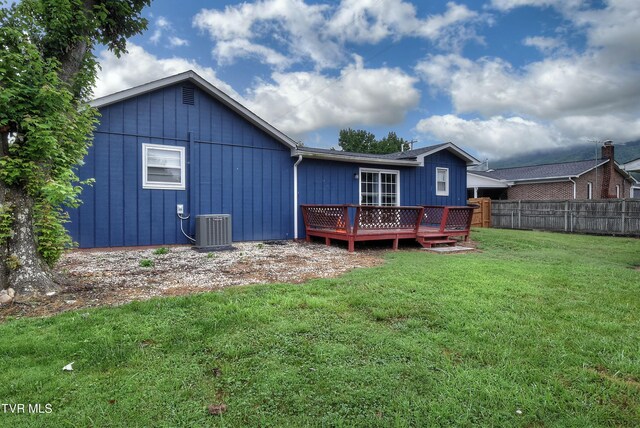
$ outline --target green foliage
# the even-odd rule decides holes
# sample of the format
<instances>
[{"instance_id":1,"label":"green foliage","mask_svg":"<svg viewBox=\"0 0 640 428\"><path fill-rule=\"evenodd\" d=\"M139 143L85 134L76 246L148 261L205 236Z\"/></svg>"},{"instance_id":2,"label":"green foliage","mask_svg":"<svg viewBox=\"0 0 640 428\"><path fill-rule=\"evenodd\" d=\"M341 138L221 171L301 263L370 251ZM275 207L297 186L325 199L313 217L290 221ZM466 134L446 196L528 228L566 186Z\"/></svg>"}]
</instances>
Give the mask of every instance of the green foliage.
<instances>
[{"instance_id":1,"label":"green foliage","mask_svg":"<svg viewBox=\"0 0 640 428\"><path fill-rule=\"evenodd\" d=\"M13 207L9 204L5 204L0 207L0 246L5 244L7 239L12 236L13 214Z\"/></svg>"},{"instance_id":2,"label":"green foliage","mask_svg":"<svg viewBox=\"0 0 640 428\"><path fill-rule=\"evenodd\" d=\"M155 264L153 260L149 259L142 259L141 261L140 259L139 266L142 267L154 267Z\"/></svg>"},{"instance_id":3,"label":"green foliage","mask_svg":"<svg viewBox=\"0 0 640 428\"><path fill-rule=\"evenodd\" d=\"M53 264L71 241L63 225L68 219L64 207L77 207L80 203L79 196L83 185L91 184L91 180L81 182L74 171L86 155L97 117L97 111L86 104L92 93L97 66L92 50L96 43L104 44L118 55L125 50L127 38L146 28L146 20L140 17L140 11L150 1L139 0L86 2L82 0L24 0L0 10L0 129L9 129L16 134L15 142L8 147L8 153L0 154L0 181L6 186L21 189L33 202L34 231L38 242L38 251L47 263Z\"/></svg>"},{"instance_id":4,"label":"green foliage","mask_svg":"<svg viewBox=\"0 0 640 428\"><path fill-rule=\"evenodd\" d=\"M165 247L160 247L162 248L158 248L155 250L153 252L154 255L164 255L169 253L170 251L169 249Z\"/></svg>"},{"instance_id":5,"label":"green foliage","mask_svg":"<svg viewBox=\"0 0 640 428\"><path fill-rule=\"evenodd\" d=\"M338 278L313 280L303 284L276 284L226 288L217 292L174 298L157 298L116 307L73 311L49 318L19 319L0 324L0 351L0 395L19 403L53 403L51 415L2 414L2 423L12 427L89 426L106 427L297 426L362 427L638 427L640 419L640 368L638 350L640 339L640 297L637 271L629 268L640 260L640 240L632 239L486 229L472 233L483 252L445 256L412 250L387 253L386 263L375 268L359 269ZM206 405L223 401L229 408L219 419L207 414ZM75 360L73 373L61 373L61 366Z\"/></svg>"},{"instance_id":6,"label":"green foliage","mask_svg":"<svg viewBox=\"0 0 640 428\"><path fill-rule=\"evenodd\" d=\"M409 150L413 141L409 141L397 136L395 132L391 132L385 137L378 141L373 133L363 130L354 130L350 128L340 130L339 137L339 145L344 151L360 153L381 154L385 154L397 152L404 150Z\"/></svg>"},{"instance_id":7,"label":"green foliage","mask_svg":"<svg viewBox=\"0 0 640 428\"><path fill-rule=\"evenodd\" d=\"M215 259L217 257L215 253L211 252L209 252L206 257L209 259Z\"/></svg>"}]
</instances>

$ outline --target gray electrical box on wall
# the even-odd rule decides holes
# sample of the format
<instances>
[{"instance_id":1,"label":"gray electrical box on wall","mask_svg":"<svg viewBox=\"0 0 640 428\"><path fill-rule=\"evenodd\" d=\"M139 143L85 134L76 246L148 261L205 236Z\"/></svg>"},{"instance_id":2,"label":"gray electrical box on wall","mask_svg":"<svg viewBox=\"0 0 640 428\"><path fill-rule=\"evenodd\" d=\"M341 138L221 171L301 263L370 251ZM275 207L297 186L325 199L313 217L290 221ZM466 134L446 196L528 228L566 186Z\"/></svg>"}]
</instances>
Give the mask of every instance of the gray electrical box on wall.
<instances>
[{"instance_id":1,"label":"gray electrical box on wall","mask_svg":"<svg viewBox=\"0 0 640 428\"><path fill-rule=\"evenodd\" d=\"M227 214L211 214L207 215L196 215L196 237L195 248L200 251L213 250L217 250L231 248L232 240L232 232L231 215Z\"/></svg>"}]
</instances>

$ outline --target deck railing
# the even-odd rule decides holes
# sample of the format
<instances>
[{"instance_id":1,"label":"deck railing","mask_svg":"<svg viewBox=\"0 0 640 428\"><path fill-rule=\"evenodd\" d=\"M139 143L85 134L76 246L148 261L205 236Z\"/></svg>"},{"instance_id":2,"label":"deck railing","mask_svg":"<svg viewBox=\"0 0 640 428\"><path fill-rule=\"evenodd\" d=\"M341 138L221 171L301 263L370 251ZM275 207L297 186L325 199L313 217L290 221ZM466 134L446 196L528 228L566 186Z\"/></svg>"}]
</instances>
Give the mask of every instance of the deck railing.
<instances>
[{"instance_id":1,"label":"deck railing","mask_svg":"<svg viewBox=\"0 0 640 428\"><path fill-rule=\"evenodd\" d=\"M312 236L324 238L328 246L333 239L348 241L349 252L354 251L354 243L358 241L379 240L393 240L393 248L397 249L399 240L413 238L426 247L440 243L452 244L451 236L461 236L467 241L474 207L412 206L398 206L386 207L343 204L339 205L302 205L307 241Z\"/></svg>"},{"instance_id":2,"label":"deck railing","mask_svg":"<svg viewBox=\"0 0 640 428\"><path fill-rule=\"evenodd\" d=\"M431 228L437 228L439 232L445 233L446 232L469 230L475 206L424 206L424 214L421 222L421 226Z\"/></svg>"}]
</instances>

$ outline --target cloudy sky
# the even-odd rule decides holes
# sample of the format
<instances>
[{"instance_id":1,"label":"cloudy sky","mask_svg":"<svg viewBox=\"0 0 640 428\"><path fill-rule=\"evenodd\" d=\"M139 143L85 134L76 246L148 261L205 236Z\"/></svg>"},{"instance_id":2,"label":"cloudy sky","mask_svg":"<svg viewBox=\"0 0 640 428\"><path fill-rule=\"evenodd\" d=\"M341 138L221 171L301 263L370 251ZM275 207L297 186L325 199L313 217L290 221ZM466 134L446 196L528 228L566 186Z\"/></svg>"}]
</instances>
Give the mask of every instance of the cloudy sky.
<instances>
[{"instance_id":1,"label":"cloudy sky","mask_svg":"<svg viewBox=\"0 0 640 428\"><path fill-rule=\"evenodd\" d=\"M640 138L640 2L636 0L519 0L463 1L342 0L181 1L157 0L144 12L150 23L146 32L129 40L129 53L118 59L100 48L97 53L102 67L95 93L99 96L191 69L238 100L283 131L310 147L336 147L339 129L349 127L370 130L380 137L393 130L403 137L419 141L416 147L451 141L483 158L495 159L529 151L609 139L619 143Z\"/></svg>"}]
</instances>

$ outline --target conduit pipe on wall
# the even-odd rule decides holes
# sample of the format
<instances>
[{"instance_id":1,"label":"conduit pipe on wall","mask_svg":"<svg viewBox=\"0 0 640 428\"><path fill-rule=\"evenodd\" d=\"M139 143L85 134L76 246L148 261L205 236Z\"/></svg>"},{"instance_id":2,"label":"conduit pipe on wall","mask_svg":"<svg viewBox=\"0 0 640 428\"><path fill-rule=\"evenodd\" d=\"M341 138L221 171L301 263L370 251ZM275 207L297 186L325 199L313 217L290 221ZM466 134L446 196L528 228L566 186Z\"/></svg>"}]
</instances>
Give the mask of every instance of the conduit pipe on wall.
<instances>
[{"instance_id":1,"label":"conduit pipe on wall","mask_svg":"<svg viewBox=\"0 0 640 428\"><path fill-rule=\"evenodd\" d=\"M294 222L294 239L297 240L298 238L298 165L302 162L303 158L302 155L299 155L298 160L295 162L293 170L294 192L293 198L294 204L293 208Z\"/></svg>"}]
</instances>

